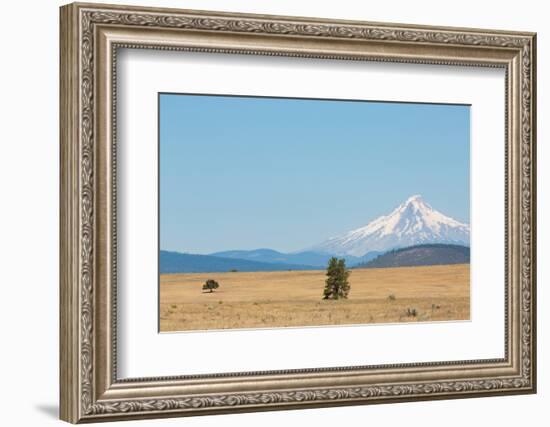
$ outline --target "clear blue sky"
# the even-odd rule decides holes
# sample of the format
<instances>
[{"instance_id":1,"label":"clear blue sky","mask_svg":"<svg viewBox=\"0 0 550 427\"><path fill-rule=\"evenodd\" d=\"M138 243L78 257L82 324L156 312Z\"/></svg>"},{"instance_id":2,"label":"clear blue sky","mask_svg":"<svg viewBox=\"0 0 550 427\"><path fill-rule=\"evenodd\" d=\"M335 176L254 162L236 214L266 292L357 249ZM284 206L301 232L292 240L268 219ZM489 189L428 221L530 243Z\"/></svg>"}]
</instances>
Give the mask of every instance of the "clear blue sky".
<instances>
[{"instance_id":1,"label":"clear blue sky","mask_svg":"<svg viewBox=\"0 0 550 427\"><path fill-rule=\"evenodd\" d=\"M267 248L283 251L295 251L318 243L327 238L367 224L371 220L390 211L412 194L421 194L432 207L462 222L469 223L470 125L470 106L345 101L160 94L160 249L194 253L209 253L221 250Z\"/></svg>"}]
</instances>

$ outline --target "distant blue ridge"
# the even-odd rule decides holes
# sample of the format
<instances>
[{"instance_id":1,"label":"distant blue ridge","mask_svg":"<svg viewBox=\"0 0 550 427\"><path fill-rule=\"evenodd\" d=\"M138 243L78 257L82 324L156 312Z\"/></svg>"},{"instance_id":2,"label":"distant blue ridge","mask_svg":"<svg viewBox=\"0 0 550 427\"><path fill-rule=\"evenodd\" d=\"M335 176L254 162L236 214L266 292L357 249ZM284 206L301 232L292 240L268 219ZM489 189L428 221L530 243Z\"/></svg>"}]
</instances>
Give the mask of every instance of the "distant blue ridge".
<instances>
[{"instance_id":1,"label":"distant blue ridge","mask_svg":"<svg viewBox=\"0 0 550 427\"><path fill-rule=\"evenodd\" d=\"M208 255L189 254L160 250L159 265L160 274L181 273L223 272L227 272L232 270L252 272L263 271L311 270L319 269L319 267L308 265L278 263L268 263L235 258L230 258Z\"/></svg>"},{"instance_id":2,"label":"distant blue ridge","mask_svg":"<svg viewBox=\"0 0 550 427\"><path fill-rule=\"evenodd\" d=\"M305 270L318 270L325 269L329 259L335 255L311 251L298 253L286 254L270 249L263 248L254 250L236 250L219 252L208 255L191 254L160 250L159 263L160 274L185 273L227 272L234 270L242 272ZM358 268L378 268L466 263L470 262L470 251L469 247L451 244L425 244L395 249L384 252L372 251L362 257L344 256L338 257L346 259L347 267Z\"/></svg>"}]
</instances>

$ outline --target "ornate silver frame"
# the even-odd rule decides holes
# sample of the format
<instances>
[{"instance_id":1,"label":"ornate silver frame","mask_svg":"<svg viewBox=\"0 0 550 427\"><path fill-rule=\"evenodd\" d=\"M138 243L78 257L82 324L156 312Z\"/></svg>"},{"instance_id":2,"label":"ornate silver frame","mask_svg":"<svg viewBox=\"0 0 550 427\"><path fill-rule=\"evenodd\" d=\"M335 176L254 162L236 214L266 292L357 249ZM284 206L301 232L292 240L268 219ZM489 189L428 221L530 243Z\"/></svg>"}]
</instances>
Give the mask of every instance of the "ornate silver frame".
<instances>
[{"instance_id":1,"label":"ornate silver frame","mask_svg":"<svg viewBox=\"0 0 550 427\"><path fill-rule=\"evenodd\" d=\"M302 18L88 4L73 4L61 7L60 133L61 137L60 348L61 419L74 423L112 420L360 404L527 393L536 392L536 280L535 93L535 33L433 27ZM166 378L117 379L116 361L116 161L115 141L116 119L116 55L118 47L181 50L339 59L502 67L506 72L506 206L506 325L505 355L503 359L396 365L342 367L302 370L257 372Z\"/></svg>"}]
</instances>

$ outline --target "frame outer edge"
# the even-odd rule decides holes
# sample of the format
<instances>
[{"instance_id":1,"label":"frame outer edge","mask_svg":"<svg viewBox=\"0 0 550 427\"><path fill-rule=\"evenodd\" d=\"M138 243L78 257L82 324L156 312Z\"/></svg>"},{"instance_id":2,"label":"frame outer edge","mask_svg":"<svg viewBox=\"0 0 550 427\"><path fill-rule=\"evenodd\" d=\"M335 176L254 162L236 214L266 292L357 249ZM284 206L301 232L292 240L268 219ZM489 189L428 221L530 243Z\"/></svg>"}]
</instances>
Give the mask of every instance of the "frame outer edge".
<instances>
[{"instance_id":1,"label":"frame outer edge","mask_svg":"<svg viewBox=\"0 0 550 427\"><path fill-rule=\"evenodd\" d=\"M532 392L536 395L538 382L537 371L537 287L537 179L537 76L537 32L531 35L531 92L531 102L530 106L531 124L531 201L531 227L532 231L531 242L531 271L535 273L531 275L531 375L531 384Z\"/></svg>"},{"instance_id":2,"label":"frame outer edge","mask_svg":"<svg viewBox=\"0 0 550 427\"><path fill-rule=\"evenodd\" d=\"M337 19L300 15L296 16L283 14L261 13L185 8L174 6L165 7L161 6L149 6L139 5L117 4L98 2L77 1L71 4L82 9L92 9L108 11L119 11L123 10L129 13L147 13L178 14L185 13L193 15L197 17L214 18L239 18L243 17L269 21L280 20L297 23L309 24L313 23L320 24L339 24L344 26L363 25L369 25L378 27L397 28L413 30L438 30L466 32L481 34L502 35L509 35L531 37L535 35L535 32L525 31L519 31L491 28L482 28L458 26L442 26L430 24L415 24L392 21L373 21L362 19Z\"/></svg>"},{"instance_id":3,"label":"frame outer edge","mask_svg":"<svg viewBox=\"0 0 550 427\"><path fill-rule=\"evenodd\" d=\"M78 29L77 8L73 5L60 6L60 37L59 41L60 53L60 87L59 99L60 105L59 129L60 139L60 239L59 243L60 257L60 287L59 291L60 311L59 337L60 385L60 396L59 419L75 424L79 419L79 361L80 357L79 346L79 282L78 278L79 264L79 242L78 232L79 228L78 184L79 154L78 123L79 119L78 100L79 91L78 86Z\"/></svg>"}]
</instances>

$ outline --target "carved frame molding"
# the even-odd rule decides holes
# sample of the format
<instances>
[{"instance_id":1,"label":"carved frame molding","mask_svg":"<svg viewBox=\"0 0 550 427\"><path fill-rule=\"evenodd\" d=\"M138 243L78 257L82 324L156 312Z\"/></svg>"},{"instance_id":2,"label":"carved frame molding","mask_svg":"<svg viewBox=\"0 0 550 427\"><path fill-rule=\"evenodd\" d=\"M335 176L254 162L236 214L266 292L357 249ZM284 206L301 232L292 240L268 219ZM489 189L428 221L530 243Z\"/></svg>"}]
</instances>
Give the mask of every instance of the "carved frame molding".
<instances>
[{"instance_id":1,"label":"carved frame molding","mask_svg":"<svg viewBox=\"0 0 550 427\"><path fill-rule=\"evenodd\" d=\"M525 33L296 18L84 4L71 4L61 8L61 372L61 419L74 422L214 413L478 396L505 393L532 393L536 390L535 281L535 34ZM116 371L116 277L116 169L116 50L121 47L310 57L336 59L504 67L507 73L507 196L507 257L506 356L503 360L465 361L373 367L356 367L184 377L117 380ZM272 387L253 385L273 376ZM196 392L196 384L209 386L208 391ZM289 379L300 386L284 386Z\"/></svg>"}]
</instances>

